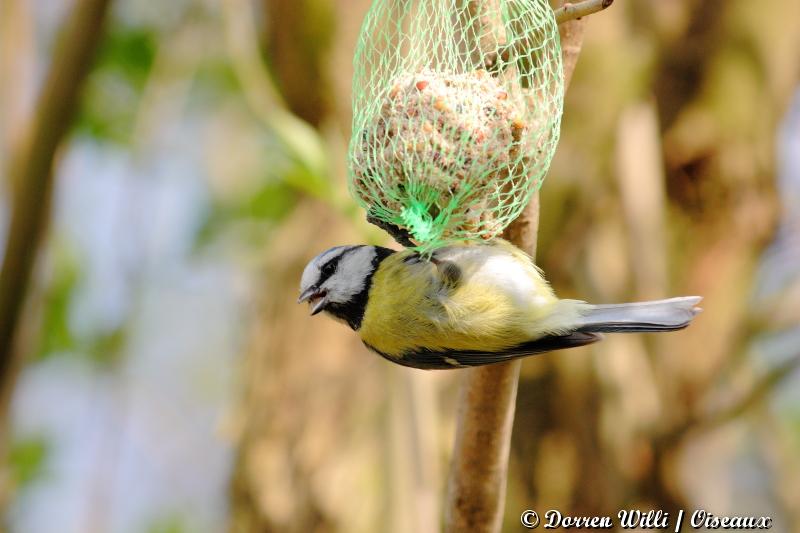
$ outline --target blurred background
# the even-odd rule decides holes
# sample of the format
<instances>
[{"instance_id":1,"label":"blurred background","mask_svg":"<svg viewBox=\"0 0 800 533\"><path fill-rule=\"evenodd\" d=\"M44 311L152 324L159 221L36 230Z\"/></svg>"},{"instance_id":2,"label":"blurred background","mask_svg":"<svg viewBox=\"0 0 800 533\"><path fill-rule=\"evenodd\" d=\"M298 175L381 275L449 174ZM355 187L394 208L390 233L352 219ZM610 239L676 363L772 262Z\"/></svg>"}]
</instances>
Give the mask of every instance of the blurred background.
<instances>
[{"instance_id":1,"label":"blurred background","mask_svg":"<svg viewBox=\"0 0 800 533\"><path fill-rule=\"evenodd\" d=\"M47 75L53 60L71 46L60 31L72 13L98 0L0 0L0 244L13 243L12 207L42 224L42 239L17 239L37 256L25 294L6 251L0 307L17 311L13 348L4 343L0 420L0 529L18 533L73 532L437 532L454 429L454 412L461 372L421 372L394 366L366 351L352 332L295 304L299 276L306 261L328 246L354 242L388 243L385 235L367 225L346 193L345 148L349 137L351 60L367 0L202 0L109 2L107 17L84 17L79 35L98 46L78 99L41 103L49 87L70 78ZM621 508L704 509L716 514L770 515L776 531L800 531L800 3L777 0L619 0L608 10L588 18L584 47L566 99L560 147L542 191L538 260L560 296L603 302L703 294L705 311L688 330L668 335L612 336L599 345L528 359L523 365L512 444L505 531L518 531L521 510L554 508L575 515L614 514ZM55 141L52 186L23 186L18 169L39 161L22 141L36 129L66 133ZM67 110L59 126L47 112Z\"/></svg>"}]
</instances>

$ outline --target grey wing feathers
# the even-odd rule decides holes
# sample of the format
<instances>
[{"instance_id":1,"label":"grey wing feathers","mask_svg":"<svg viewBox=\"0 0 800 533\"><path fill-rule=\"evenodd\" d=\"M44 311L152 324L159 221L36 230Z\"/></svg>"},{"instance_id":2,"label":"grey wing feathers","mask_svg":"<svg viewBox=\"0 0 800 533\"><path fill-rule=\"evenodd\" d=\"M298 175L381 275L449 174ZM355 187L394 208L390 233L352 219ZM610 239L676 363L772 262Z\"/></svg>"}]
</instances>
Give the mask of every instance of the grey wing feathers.
<instances>
[{"instance_id":1,"label":"grey wing feathers","mask_svg":"<svg viewBox=\"0 0 800 533\"><path fill-rule=\"evenodd\" d=\"M600 305L590 305L583 311L577 331L588 332L655 332L676 330L685 328L701 310L696 306L702 298L693 296L654 301L622 304Z\"/></svg>"},{"instance_id":2,"label":"grey wing feathers","mask_svg":"<svg viewBox=\"0 0 800 533\"><path fill-rule=\"evenodd\" d=\"M578 302L582 307L573 331L563 335L550 335L496 352L465 350L447 350L437 351L425 349L416 349L397 357L382 353L370 345L366 346L391 362L405 366L423 369L451 369L487 365L550 351L587 345L603 339L601 333L612 332L657 332L684 329L701 310L697 305L702 298L693 296L646 302L603 305L590 305ZM444 287L458 284L460 276L445 272L442 279Z\"/></svg>"}]
</instances>

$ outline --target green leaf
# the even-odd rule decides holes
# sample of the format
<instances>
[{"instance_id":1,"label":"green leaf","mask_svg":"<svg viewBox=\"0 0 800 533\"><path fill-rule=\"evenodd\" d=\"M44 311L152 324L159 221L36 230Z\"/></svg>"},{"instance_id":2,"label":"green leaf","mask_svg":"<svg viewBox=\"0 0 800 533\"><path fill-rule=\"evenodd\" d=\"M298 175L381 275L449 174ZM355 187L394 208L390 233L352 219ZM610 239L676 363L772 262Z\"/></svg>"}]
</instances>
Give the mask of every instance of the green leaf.
<instances>
[{"instance_id":1,"label":"green leaf","mask_svg":"<svg viewBox=\"0 0 800 533\"><path fill-rule=\"evenodd\" d=\"M201 247L211 242L231 225L247 221L273 224L281 221L292 211L297 201L296 191L284 181L271 179L253 193L246 195L232 203L217 203L212 206L199 230L195 239L195 245Z\"/></svg>"},{"instance_id":2,"label":"green leaf","mask_svg":"<svg viewBox=\"0 0 800 533\"><path fill-rule=\"evenodd\" d=\"M41 332L36 353L37 359L43 359L55 353L74 350L77 346L78 342L70 328L69 321L71 303L82 277L81 267L76 257L65 248L56 246L52 267L53 273L53 278L45 289L43 297L42 323Z\"/></svg>"},{"instance_id":3,"label":"green leaf","mask_svg":"<svg viewBox=\"0 0 800 533\"><path fill-rule=\"evenodd\" d=\"M109 367L118 363L124 356L124 348L127 342L128 336L128 330L125 324L111 330L96 335L87 342L86 352L88 356L93 362L102 367Z\"/></svg>"},{"instance_id":4,"label":"green leaf","mask_svg":"<svg viewBox=\"0 0 800 533\"><path fill-rule=\"evenodd\" d=\"M50 446L47 440L41 436L36 436L14 441L11 445L8 456L8 463L14 486L23 488L41 477L45 469L50 452Z\"/></svg>"},{"instance_id":5,"label":"green leaf","mask_svg":"<svg viewBox=\"0 0 800 533\"><path fill-rule=\"evenodd\" d=\"M323 141L317 131L310 125L289 112L278 108L270 117L269 126L276 137L286 149L287 153L300 167L300 172L287 173L284 178L289 184L301 191L324 200L330 196L331 188L329 172L329 164Z\"/></svg>"},{"instance_id":6,"label":"green leaf","mask_svg":"<svg viewBox=\"0 0 800 533\"><path fill-rule=\"evenodd\" d=\"M184 520L177 516L171 516L164 518L160 518L154 521L147 529L147 533L185 533L187 530L184 524Z\"/></svg>"},{"instance_id":7,"label":"green leaf","mask_svg":"<svg viewBox=\"0 0 800 533\"><path fill-rule=\"evenodd\" d=\"M94 137L123 144L129 141L133 128L139 101L154 61L156 50L156 39L153 33L145 28L118 28L111 29L100 50L92 73L88 81L76 127L78 131Z\"/></svg>"}]
</instances>

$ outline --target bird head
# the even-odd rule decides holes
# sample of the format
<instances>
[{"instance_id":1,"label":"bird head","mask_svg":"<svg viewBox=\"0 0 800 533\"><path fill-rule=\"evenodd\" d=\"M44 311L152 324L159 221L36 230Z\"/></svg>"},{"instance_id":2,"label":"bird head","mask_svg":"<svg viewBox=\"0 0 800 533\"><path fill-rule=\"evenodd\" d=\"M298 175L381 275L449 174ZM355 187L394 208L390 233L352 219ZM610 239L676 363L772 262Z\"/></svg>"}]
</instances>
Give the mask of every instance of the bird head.
<instances>
[{"instance_id":1,"label":"bird head","mask_svg":"<svg viewBox=\"0 0 800 533\"><path fill-rule=\"evenodd\" d=\"M336 318L346 321L354 330L359 328L364 312L371 279L381 260L393 252L385 248L363 245L334 247L320 254L309 262L302 275L298 303L309 302L312 315L325 311Z\"/></svg>"}]
</instances>

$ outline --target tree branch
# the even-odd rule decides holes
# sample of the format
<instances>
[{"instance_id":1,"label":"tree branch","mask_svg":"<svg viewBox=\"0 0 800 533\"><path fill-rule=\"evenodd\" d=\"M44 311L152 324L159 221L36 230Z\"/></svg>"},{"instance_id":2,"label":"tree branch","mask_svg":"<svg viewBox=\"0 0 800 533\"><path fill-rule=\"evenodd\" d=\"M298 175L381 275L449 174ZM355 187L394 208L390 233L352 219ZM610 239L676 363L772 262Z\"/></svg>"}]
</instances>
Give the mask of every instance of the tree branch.
<instances>
[{"instance_id":1,"label":"tree branch","mask_svg":"<svg viewBox=\"0 0 800 533\"><path fill-rule=\"evenodd\" d=\"M561 24L568 21L578 19L603 10L610 6L614 0L587 0L576 3L566 3L561 7L555 10L554 12L557 23Z\"/></svg>"},{"instance_id":2,"label":"tree branch","mask_svg":"<svg viewBox=\"0 0 800 533\"><path fill-rule=\"evenodd\" d=\"M449 479L445 512L445 529L448 533L463 532L498 532L501 528L504 508L507 477L508 459L521 360L466 370L458 407L456 437ZM539 217L539 196L536 192L523 213L505 230L504 237L535 258ZM566 89L572 76L583 39L583 20L568 20L559 27L561 38L563 70Z\"/></svg>"},{"instance_id":3,"label":"tree branch","mask_svg":"<svg viewBox=\"0 0 800 533\"><path fill-rule=\"evenodd\" d=\"M9 167L10 186L12 190L11 216L0 275L0 410L4 407L11 393L14 371L19 364L15 355L16 334L39 243L47 223L52 190L53 164L57 148L67 133L79 106L80 89L99 43L105 18L110 0L78 0L65 23L54 53L25 138L19 145L19 151L12 156Z\"/></svg>"},{"instance_id":4,"label":"tree branch","mask_svg":"<svg viewBox=\"0 0 800 533\"><path fill-rule=\"evenodd\" d=\"M508 458L520 367L520 360L466 370L458 406L456 436L448 486L445 514L445 532L500 532L505 500Z\"/></svg>"}]
</instances>

